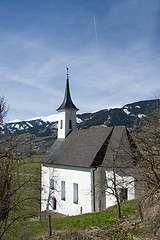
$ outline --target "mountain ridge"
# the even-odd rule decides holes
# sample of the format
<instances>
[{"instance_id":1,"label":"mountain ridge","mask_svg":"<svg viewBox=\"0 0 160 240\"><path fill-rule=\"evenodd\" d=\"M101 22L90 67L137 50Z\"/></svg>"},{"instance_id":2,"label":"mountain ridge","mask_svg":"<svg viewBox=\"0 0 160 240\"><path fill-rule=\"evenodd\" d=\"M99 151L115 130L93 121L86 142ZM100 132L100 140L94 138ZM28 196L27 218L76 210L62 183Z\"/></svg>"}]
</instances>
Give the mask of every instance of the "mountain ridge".
<instances>
[{"instance_id":1,"label":"mountain ridge","mask_svg":"<svg viewBox=\"0 0 160 240\"><path fill-rule=\"evenodd\" d=\"M147 116L150 112L157 108L159 100L147 100L126 104L122 107L112 107L100 110L95 111L90 113L77 113L77 125L78 129L82 128L88 128L94 126L100 125L111 126L125 125L129 128L133 128L137 123L139 123L142 118ZM5 124L5 128L4 132L7 134L11 134L15 133L18 134L29 133L34 134L40 136L47 136L52 135L53 132L57 131L58 112L57 114L50 115L45 117L38 117L18 122L17 120L14 122L9 122Z\"/></svg>"},{"instance_id":2,"label":"mountain ridge","mask_svg":"<svg viewBox=\"0 0 160 240\"><path fill-rule=\"evenodd\" d=\"M119 108L100 110L99 112L95 112L94 115L88 115L90 119L85 119L85 122L80 123L78 127L79 128L86 128L97 125L105 125L110 127L113 126L117 126L124 125L128 128L133 128L140 122L142 118L147 117L150 113L151 112L158 108L159 103L159 99L155 99L157 100L147 100L126 104L123 107ZM86 113L85 116L87 116Z\"/></svg>"},{"instance_id":3,"label":"mountain ridge","mask_svg":"<svg viewBox=\"0 0 160 240\"><path fill-rule=\"evenodd\" d=\"M12 122L6 123L2 129L1 127L1 133L3 133L3 136L11 135L15 135L18 141L21 146L21 152L18 153L21 155L26 155L30 156L34 154L44 154L51 146L57 138L57 126L58 114L50 115L45 117L30 119L28 121ZM113 108L104 109L95 111L91 113L81 113L77 114L77 129L83 129L96 126L104 126L102 127L109 126L114 126L125 125L130 130L135 128L139 124L141 120L149 115L153 111L157 109L159 104L159 100L148 100L144 101L140 101L124 105L123 107ZM52 123L52 118L54 120Z\"/></svg>"}]
</instances>

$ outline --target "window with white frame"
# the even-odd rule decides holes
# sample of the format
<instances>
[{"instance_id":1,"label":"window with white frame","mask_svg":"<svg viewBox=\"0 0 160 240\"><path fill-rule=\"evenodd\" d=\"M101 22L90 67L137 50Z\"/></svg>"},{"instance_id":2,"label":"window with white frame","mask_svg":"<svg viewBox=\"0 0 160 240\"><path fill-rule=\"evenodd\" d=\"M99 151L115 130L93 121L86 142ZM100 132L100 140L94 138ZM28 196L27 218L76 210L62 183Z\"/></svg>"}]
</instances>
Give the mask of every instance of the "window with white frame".
<instances>
[{"instance_id":1,"label":"window with white frame","mask_svg":"<svg viewBox=\"0 0 160 240\"><path fill-rule=\"evenodd\" d=\"M73 183L73 203L78 204L78 184L77 183Z\"/></svg>"},{"instance_id":2,"label":"window with white frame","mask_svg":"<svg viewBox=\"0 0 160 240\"><path fill-rule=\"evenodd\" d=\"M55 182L54 184L54 179L51 178L50 181L50 189L53 190L54 190L54 189L55 185L54 187Z\"/></svg>"},{"instance_id":3,"label":"window with white frame","mask_svg":"<svg viewBox=\"0 0 160 240\"><path fill-rule=\"evenodd\" d=\"M61 181L61 200L64 200L64 202L66 197L65 194L66 196L65 189L65 181Z\"/></svg>"}]
</instances>

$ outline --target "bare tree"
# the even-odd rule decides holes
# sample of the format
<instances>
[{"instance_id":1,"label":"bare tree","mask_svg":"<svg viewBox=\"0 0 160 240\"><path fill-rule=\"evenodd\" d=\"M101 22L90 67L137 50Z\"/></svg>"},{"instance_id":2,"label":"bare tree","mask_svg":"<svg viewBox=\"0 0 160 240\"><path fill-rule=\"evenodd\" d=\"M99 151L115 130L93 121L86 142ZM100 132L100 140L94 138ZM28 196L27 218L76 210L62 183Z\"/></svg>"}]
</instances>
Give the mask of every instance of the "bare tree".
<instances>
[{"instance_id":1,"label":"bare tree","mask_svg":"<svg viewBox=\"0 0 160 240\"><path fill-rule=\"evenodd\" d=\"M2 125L4 121L4 119L7 113L6 103L4 99L5 98L0 98L0 125Z\"/></svg>"},{"instance_id":2,"label":"bare tree","mask_svg":"<svg viewBox=\"0 0 160 240\"><path fill-rule=\"evenodd\" d=\"M107 171L106 172L106 184L105 182L106 190L106 196L114 200L115 199L117 207L118 213L118 218L121 218L122 216L121 211L121 207L120 203L125 201L128 200L128 194L132 192L134 188L134 183L133 172L127 170L127 169L120 167L116 164L115 157L113 163L112 168L111 168Z\"/></svg>"},{"instance_id":3,"label":"bare tree","mask_svg":"<svg viewBox=\"0 0 160 240\"><path fill-rule=\"evenodd\" d=\"M32 200L32 206L34 204L33 200L36 200L32 192L34 190L35 192L35 186L37 186L37 180L40 176L33 175L26 172L24 158L22 158L18 155L20 146L16 140L16 138L12 136L6 136L8 137L3 136L3 128L4 118L7 111L6 110L5 103L4 99L0 99L0 127L2 131L0 139L0 239L4 238L5 234L10 230L13 230L17 221L21 222L25 219L35 214L30 208Z\"/></svg>"},{"instance_id":4,"label":"bare tree","mask_svg":"<svg viewBox=\"0 0 160 240\"><path fill-rule=\"evenodd\" d=\"M136 153L135 151L135 155L139 160L137 166L137 171L139 176L138 180L144 182L145 182L149 189L153 191L159 189L160 187L160 105L158 101L158 108L147 117L143 119L142 123L141 124L137 130L132 134L135 142L138 147Z\"/></svg>"},{"instance_id":5,"label":"bare tree","mask_svg":"<svg viewBox=\"0 0 160 240\"><path fill-rule=\"evenodd\" d=\"M117 136L117 131L113 132L110 140L107 147L107 153L105 156L105 165L98 167L95 171L95 196L99 206L97 210L101 210L101 204L103 210L106 206L105 203L108 203L108 207L109 206L113 205L114 201L117 206L118 213L118 217L121 218L121 207L120 203L129 199L133 199L135 195L134 190L134 181L135 183L134 174L134 170L135 166L134 159L132 157L130 145L128 139L127 132L124 128L122 135Z\"/></svg>"},{"instance_id":6,"label":"bare tree","mask_svg":"<svg viewBox=\"0 0 160 240\"><path fill-rule=\"evenodd\" d=\"M112 164L106 176L106 194L111 197L113 196L116 200L118 211L118 217L121 217L121 211L120 202L127 200L127 194L133 190L133 196L130 198L138 197L145 193L147 193L147 189L152 192L160 188L160 106L158 102L157 109L144 118L140 125L132 135L132 136L128 135L130 142L130 148L126 148L126 142L123 144L116 149L114 145L110 146L110 152L112 155ZM117 149L118 149L120 155L124 157L124 160L132 165L130 170L124 167L120 163L117 159Z\"/></svg>"}]
</instances>

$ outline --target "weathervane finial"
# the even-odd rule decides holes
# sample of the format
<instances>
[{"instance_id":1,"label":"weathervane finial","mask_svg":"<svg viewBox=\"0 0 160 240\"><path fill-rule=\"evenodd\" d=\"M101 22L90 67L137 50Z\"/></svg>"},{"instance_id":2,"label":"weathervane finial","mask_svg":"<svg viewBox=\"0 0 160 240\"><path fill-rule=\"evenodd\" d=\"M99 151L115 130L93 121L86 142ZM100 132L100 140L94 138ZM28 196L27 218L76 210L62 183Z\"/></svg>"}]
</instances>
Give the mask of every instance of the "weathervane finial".
<instances>
[{"instance_id":1,"label":"weathervane finial","mask_svg":"<svg viewBox=\"0 0 160 240\"><path fill-rule=\"evenodd\" d=\"M68 75L69 75L68 72L69 68L67 66L66 70L67 68L67 80L69 78Z\"/></svg>"}]
</instances>

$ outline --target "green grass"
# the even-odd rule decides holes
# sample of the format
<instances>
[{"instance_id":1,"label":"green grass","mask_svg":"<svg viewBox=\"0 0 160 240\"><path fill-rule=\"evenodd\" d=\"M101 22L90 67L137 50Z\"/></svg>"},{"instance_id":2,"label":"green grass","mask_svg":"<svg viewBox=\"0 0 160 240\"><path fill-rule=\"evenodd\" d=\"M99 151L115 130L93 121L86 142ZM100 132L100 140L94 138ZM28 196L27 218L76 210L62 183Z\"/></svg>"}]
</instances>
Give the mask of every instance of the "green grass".
<instances>
[{"instance_id":1,"label":"green grass","mask_svg":"<svg viewBox=\"0 0 160 240\"><path fill-rule=\"evenodd\" d=\"M127 217L134 212L137 206L137 202L138 201L134 200L133 201L129 201L121 204L123 218L119 220L117 217L117 207L115 206L111 207L106 210L100 212L94 213L90 213L76 216L64 217L57 217L57 215L53 214L52 215L52 229L55 230L90 230L98 228L102 230L107 230L109 226L109 228L115 228L116 224L121 222ZM28 221L27 225L26 226L28 230L29 228L30 234L33 237L40 235L46 235L44 234L48 232L48 218L47 214L43 214L42 216L42 220L40 221Z\"/></svg>"},{"instance_id":2,"label":"green grass","mask_svg":"<svg viewBox=\"0 0 160 240\"><path fill-rule=\"evenodd\" d=\"M35 137L35 139L34 139L30 142L35 142L48 141L54 141L55 139L55 137L53 136L46 136L44 137Z\"/></svg>"},{"instance_id":3,"label":"green grass","mask_svg":"<svg viewBox=\"0 0 160 240\"><path fill-rule=\"evenodd\" d=\"M34 134L27 133L27 134L18 135L17 137L17 141L21 144L22 144L22 149L23 147L26 155L30 153L32 151L33 154L41 154L46 153L46 152L52 145L56 139L56 135L52 136L37 136Z\"/></svg>"},{"instance_id":4,"label":"green grass","mask_svg":"<svg viewBox=\"0 0 160 240\"><path fill-rule=\"evenodd\" d=\"M34 175L38 175L39 174L40 176L41 168L41 164L40 162L43 157L43 155L34 155L30 157L23 157L21 163L22 161L22 163L19 168L19 170L21 173Z\"/></svg>"}]
</instances>

